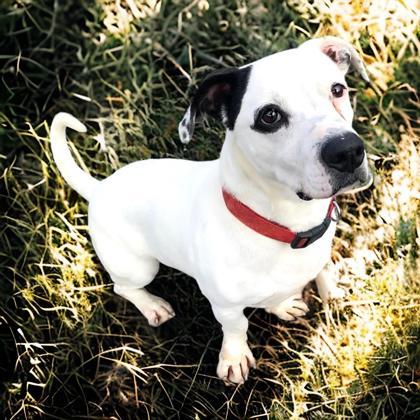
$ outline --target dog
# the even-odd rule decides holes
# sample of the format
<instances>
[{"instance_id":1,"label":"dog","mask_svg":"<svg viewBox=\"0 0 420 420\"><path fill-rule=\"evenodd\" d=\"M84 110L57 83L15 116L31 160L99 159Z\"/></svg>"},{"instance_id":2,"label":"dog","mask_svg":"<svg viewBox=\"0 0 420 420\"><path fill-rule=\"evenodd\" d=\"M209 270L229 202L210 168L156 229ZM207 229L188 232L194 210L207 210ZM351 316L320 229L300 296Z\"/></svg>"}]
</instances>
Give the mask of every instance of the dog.
<instances>
[{"instance_id":1,"label":"dog","mask_svg":"<svg viewBox=\"0 0 420 420\"><path fill-rule=\"evenodd\" d=\"M97 180L77 166L66 143L66 127L84 133L87 128L70 114L60 113L55 116L50 131L53 157L64 179L89 202L89 231L95 251L114 283L114 291L134 304L153 327L160 325L175 315L171 305L163 299L148 292L145 287L156 277L160 262L183 272L196 279L202 292L210 302L215 317L222 327L223 337L217 370L218 376L226 382L238 384L246 380L251 367L255 367L255 359L247 343L248 321L243 312L245 307L262 308L284 320L293 320L309 310L302 298L302 289L315 278L322 300L344 296L329 263L338 210L335 195L369 185L372 179L363 142L352 127L353 114L345 77L351 64L364 80L369 80L362 60L351 45L333 36L308 40L296 48L276 53L239 68L226 69L209 75L198 88L179 126L180 140L185 143L191 140L195 124L210 114L226 126L226 136L219 159L203 162L169 159L153 159L131 163L102 181Z\"/></svg>"}]
</instances>

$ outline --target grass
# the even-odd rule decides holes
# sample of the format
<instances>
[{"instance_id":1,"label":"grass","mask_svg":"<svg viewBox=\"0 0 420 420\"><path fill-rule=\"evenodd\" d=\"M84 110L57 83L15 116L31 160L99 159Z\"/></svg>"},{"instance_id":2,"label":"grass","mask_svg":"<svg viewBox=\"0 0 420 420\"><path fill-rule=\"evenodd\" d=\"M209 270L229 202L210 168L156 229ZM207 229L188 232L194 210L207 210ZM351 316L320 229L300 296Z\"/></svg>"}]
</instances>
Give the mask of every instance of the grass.
<instances>
[{"instance_id":1,"label":"grass","mask_svg":"<svg viewBox=\"0 0 420 420\"><path fill-rule=\"evenodd\" d=\"M307 1L187 1L159 2L153 0L64 2L41 0L9 0L2 3L0 49L1 98L0 107L0 389L4 418L99 418L118 419L143 418L402 419L414 419L420 416L419 380L420 376L418 246L418 133L417 129L419 70L418 15L413 2ZM340 197L343 214L332 254L342 277L348 280L351 293L344 302L322 307L311 284L306 294L313 310L307 318L292 324L283 323L261 311L249 311L251 344L259 364L244 387L227 388L214 376L222 333L194 280L164 266L151 288L172 302L178 317L156 330L149 327L133 306L112 293L110 280L95 256L87 234L86 203L62 181L51 158L47 130L54 114L65 109L89 125L89 135L72 137L77 158L99 179L130 161L152 157L173 157L200 160L216 158L222 142L222 128L210 121L195 131L194 140L186 149L177 139L177 124L187 106L189 94L206 73L214 69L246 63L273 52L298 45L311 35L336 34L354 43L363 54L373 82L367 87L351 74L356 128L364 137L376 175L375 186L362 193Z\"/></svg>"}]
</instances>

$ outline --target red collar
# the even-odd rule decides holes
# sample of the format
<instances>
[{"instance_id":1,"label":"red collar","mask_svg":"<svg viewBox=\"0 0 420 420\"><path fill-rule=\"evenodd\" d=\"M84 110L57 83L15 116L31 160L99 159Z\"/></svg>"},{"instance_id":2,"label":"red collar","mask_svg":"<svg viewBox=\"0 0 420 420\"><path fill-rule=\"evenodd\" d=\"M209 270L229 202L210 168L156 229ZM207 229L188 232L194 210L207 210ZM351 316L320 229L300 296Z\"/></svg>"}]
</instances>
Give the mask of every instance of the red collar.
<instances>
[{"instance_id":1,"label":"red collar","mask_svg":"<svg viewBox=\"0 0 420 420\"><path fill-rule=\"evenodd\" d=\"M292 231L286 227L269 220L258 214L237 199L231 194L224 189L222 189L223 196L226 206L233 215L244 224L251 229L262 235L278 241L290 244L292 248L296 249L300 248L304 248L323 236L332 221L337 221L339 214L339 208L334 198L332 197L326 217L320 225L306 231L297 233ZM336 214L332 218L332 213L335 208Z\"/></svg>"}]
</instances>

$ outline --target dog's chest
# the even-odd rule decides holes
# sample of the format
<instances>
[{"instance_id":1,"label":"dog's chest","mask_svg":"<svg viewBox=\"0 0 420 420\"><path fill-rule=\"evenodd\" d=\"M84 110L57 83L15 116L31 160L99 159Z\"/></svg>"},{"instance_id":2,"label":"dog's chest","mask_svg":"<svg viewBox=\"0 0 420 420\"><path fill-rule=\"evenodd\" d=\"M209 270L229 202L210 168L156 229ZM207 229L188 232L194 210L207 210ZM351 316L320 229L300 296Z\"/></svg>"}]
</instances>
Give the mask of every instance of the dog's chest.
<instances>
[{"instance_id":1,"label":"dog's chest","mask_svg":"<svg viewBox=\"0 0 420 420\"><path fill-rule=\"evenodd\" d=\"M298 292L310 281L316 277L328 260L329 256L328 249L319 253L313 252L304 253L307 255L298 255L294 252L283 251L276 256L269 259L265 257L259 258L254 255L253 260L254 264L250 263L241 273L241 277L236 279L238 283L235 290L229 290L228 294L235 295L248 306L257 307L265 307L270 306Z\"/></svg>"},{"instance_id":2,"label":"dog's chest","mask_svg":"<svg viewBox=\"0 0 420 420\"><path fill-rule=\"evenodd\" d=\"M272 301L277 301L287 298L301 290L308 282L315 278L330 258L331 244L334 228L329 229L323 237L309 247L299 250L293 250L289 245L270 240L246 228L242 228L239 238L233 231L223 241L219 241L217 249L209 250L206 266L207 274L202 277L207 294L212 294L216 300L222 299L228 303L254 307L268 307Z\"/></svg>"}]
</instances>

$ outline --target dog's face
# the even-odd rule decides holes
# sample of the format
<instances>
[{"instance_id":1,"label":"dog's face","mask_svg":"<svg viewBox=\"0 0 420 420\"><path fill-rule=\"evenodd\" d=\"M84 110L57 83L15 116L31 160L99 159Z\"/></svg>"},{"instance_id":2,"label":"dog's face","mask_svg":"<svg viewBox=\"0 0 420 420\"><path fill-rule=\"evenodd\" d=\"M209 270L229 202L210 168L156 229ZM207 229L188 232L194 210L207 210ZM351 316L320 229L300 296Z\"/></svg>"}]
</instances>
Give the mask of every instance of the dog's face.
<instances>
[{"instance_id":1,"label":"dog's face","mask_svg":"<svg viewBox=\"0 0 420 420\"><path fill-rule=\"evenodd\" d=\"M287 186L302 199L326 198L341 192L360 187L369 183L372 177L368 169L366 154L361 140L352 128L353 113L345 80L345 75L351 63L367 79L363 64L354 49L337 38L327 37L306 42L298 48L271 55L240 69L231 69L216 73L207 78L200 87L180 125L181 140L189 141L196 121L205 112L223 121L228 130L227 135L231 141L235 141L247 160L261 176Z\"/></svg>"}]
</instances>

